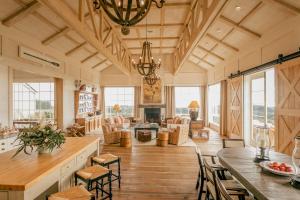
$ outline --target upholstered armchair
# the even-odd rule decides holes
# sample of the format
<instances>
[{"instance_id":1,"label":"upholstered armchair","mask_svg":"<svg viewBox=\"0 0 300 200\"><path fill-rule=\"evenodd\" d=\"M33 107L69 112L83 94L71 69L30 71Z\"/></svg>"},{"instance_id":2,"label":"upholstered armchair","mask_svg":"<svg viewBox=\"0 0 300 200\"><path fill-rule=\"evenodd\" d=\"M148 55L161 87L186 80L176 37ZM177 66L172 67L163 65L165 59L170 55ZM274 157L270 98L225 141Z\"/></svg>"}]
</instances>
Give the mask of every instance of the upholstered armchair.
<instances>
[{"instance_id":1,"label":"upholstered armchair","mask_svg":"<svg viewBox=\"0 0 300 200\"><path fill-rule=\"evenodd\" d=\"M104 125L102 125L103 134L104 136L104 140L106 144L111 144L118 143L120 142L121 132L122 131L114 130L115 129L110 126L111 125L106 124Z\"/></svg>"},{"instance_id":2,"label":"upholstered armchair","mask_svg":"<svg viewBox=\"0 0 300 200\"><path fill-rule=\"evenodd\" d=\"M186 118L181 118L180 121L182 123L178 124L167 124L167 127L170 131L169 135L170 135L169 143L172 144L179 145L183 144L187 142L189 137L189 126L190 120Z\"/></svg>"}]
</instances>

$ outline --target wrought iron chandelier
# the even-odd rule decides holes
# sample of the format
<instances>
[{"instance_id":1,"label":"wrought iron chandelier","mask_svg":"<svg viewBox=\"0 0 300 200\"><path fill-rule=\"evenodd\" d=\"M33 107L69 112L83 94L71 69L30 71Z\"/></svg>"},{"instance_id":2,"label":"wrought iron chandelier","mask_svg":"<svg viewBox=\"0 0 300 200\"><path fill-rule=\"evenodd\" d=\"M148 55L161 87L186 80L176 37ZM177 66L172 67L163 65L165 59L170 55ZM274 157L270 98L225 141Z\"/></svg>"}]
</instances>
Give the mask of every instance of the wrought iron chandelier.
<instances>
[{"instance_id":1,"label":"wrought iron chandelier","mask_svg":"<svg viewBox=\"0 0 300 200\"><path fill-rule=\"evenodd\" d=\"M160 68L161 63L161 59L158 60L158 63L155 63L154 59L151 52L151 44L150 42L146 40L143 44L142 53L140 57L139 56L139 61L137 64L133 59L132 61L133 67L137 70L139 74L146 77L151 75L155 73L155 70Z\"/></svg>"},{"instance_id":2,"label":"wrought iron chandelier","mask_svg":"<svg viewBox=\"0 0 300 200\"><path fill-rule=\"evenodd\" d=\"M159 79L160 81L160 77L155 73L154 73L149 76L147 76L144 78L146 82L148 85L153 86Z\"/></svg>"},{"instance_id":3,"label":"wrought iron chandelier","mask_svg":"<svg viewBox=\"0 0 300 200\"><path fill-rule=\"evenodd\" d=\"M165 0L160 0L158 4L158 0L103 0L93 0L94 7L98 10L102 7L103 9L111 20L118 24L122 26L121 31L124 35L128 35L130 33L129 26L135 25L139 22L146 16L150 9L152 3L155 3L156 7L161 8L165 2Z\"/></svg>"}]
</instances>

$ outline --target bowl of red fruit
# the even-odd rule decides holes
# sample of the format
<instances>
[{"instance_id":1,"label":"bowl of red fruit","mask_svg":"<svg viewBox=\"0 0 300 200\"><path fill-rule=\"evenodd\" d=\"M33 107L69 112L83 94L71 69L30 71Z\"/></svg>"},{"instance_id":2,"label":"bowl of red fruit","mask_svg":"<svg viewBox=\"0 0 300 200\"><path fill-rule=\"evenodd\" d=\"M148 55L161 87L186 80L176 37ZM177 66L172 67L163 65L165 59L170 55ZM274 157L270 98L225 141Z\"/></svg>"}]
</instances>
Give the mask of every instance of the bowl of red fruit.
<instances>
[{"instance_id":1,"label":"bowl of red fruit","mask_svg":"<svg viewBox=\"0 0 300 200\"><path fill-rule=\"evenodd\" d=\"M285 176L289 176L294 175L295 172L293 166L292 166L288 164L283 162L269 161L264 161L259 163L259 165L264 169L272 173L279 175Z\"/></svg>"}]
</instances>

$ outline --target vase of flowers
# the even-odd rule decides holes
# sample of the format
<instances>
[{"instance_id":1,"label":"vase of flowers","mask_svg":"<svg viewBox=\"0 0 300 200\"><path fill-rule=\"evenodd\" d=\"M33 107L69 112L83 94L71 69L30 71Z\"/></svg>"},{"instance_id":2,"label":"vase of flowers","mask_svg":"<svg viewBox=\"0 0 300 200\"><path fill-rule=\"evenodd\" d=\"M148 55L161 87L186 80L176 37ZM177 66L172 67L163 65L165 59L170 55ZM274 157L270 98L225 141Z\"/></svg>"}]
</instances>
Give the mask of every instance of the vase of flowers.
<instances>
[{"instance_id":1,"label":"vase of flowers","mask_svg":"<svg viewBox=\"0 0 300 200\"><path fill-rule=\"evenodd\" d=\"M13 157L14 157L19 153L22 151L26 154L31 154L34 149L38 152L41 153L50 153L54 150L61 147L61 145L65 143L65 139L64 132L63 132L54 125L50 124L45 124L47 125L39 125L32 127L23 129L18 135L16 140L20 143L18 145L19 147Z\"/></svg>"}]
</instances>

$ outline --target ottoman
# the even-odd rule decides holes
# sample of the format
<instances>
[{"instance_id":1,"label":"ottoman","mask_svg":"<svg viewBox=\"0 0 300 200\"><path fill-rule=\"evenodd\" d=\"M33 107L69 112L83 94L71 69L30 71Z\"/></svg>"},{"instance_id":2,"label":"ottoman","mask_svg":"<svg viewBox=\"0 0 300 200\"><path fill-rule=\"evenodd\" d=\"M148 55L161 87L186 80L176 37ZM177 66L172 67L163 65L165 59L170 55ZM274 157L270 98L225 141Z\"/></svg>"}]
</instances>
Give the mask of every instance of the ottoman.
<instances>
[{"instance_id":1,"label":"ottoman","mask_svg":"<svg viewBox=\"0 0 300 200\"><path fill-rule=\"evenodd\" d=\"M158 133L157 146L159 146L163 147L168 145L169 133L168 131L162 131Z\"/></svg>"},{"instance_id":2,"label":"ottoman","mask_svg":"<svg viewBox=\"0 0 300 200\"><path fill-rule=\"evenodd\" d=\"M142 142L146 142L151 141L151 135L152 137L151 132L150 130L140 130L137 132L138 140L138 141Z\"/></svg>"}]
</instances>

